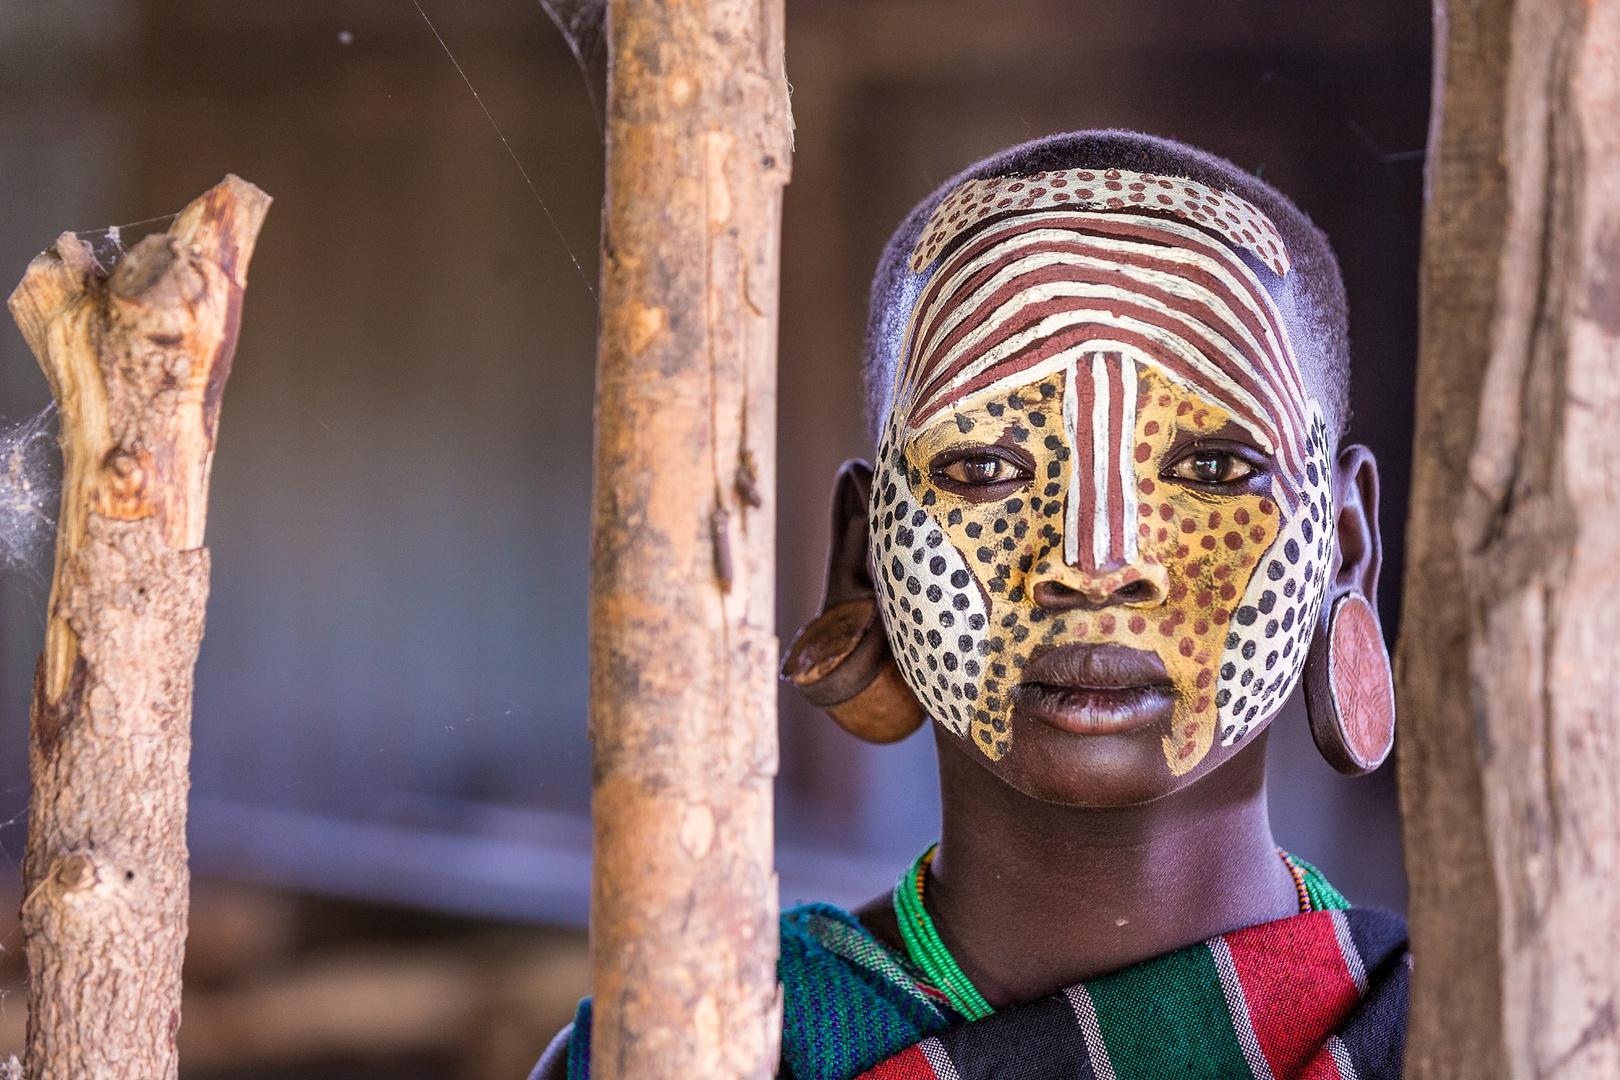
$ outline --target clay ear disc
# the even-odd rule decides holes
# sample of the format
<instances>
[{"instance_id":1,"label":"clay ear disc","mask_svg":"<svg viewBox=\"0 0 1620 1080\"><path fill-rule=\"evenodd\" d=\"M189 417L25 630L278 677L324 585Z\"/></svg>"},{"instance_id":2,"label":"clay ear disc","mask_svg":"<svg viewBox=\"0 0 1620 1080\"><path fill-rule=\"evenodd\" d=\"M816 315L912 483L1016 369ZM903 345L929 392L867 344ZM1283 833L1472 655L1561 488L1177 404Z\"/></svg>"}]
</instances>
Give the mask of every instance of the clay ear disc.
<instances>
[{"instance_id":1,"label":"clay ear disc","mask_svg":"<svg viewBox=\"0 0 1620 1080\"><path fill-rule=\"evenodd\" d=\"M1339 744L1356 772L1371 772L1387 758L1393 743L1395 712L1391 666L1378 620L1369 603L1358 593L1349 593L1336 601L1328 623L1327 662L1328 686Z\"/></svg>"},{"instance_id":2,"label":"clay ear disc","mask_svg":"<svg viewBox=\"0 0 1620 1080\"><path fill-rule=\"evenodd\" d=\"M922 725L926 716L895 663L873 599L865 598L835 605L801 629L789 648L781 664L781 677L796 686L809 702L828 713L843 729L867 742L882 744L904 739Z\"/></svg>"}]
</instances>

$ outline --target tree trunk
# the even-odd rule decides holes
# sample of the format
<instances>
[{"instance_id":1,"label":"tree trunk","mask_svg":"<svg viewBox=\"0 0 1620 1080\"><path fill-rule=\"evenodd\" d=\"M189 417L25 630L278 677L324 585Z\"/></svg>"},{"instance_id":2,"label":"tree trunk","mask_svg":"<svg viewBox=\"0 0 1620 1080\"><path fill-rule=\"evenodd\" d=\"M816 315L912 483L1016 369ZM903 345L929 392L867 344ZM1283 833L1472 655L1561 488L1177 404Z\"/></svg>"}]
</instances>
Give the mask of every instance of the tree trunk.
<instances>
[{"instance_id":1,"label":"tree trunk","mask_svg":"<svg viewBox=\"0 0 1620 1080\"><path fill-rule=\"evenodd\" d=\"M27 1077L31 1080L150 1080L175 1076L188 885L185 833L193 669L203 630L210 558L202 543L221 395L235 348L246 269L270 199L252 185L231 176L182 211L168 233L146 237L107 270L72 232L33 262L10 300L11 311L49 379L59 412L63 458L62 501L45 649L36 670L30 739L31 791L21 917L28 965Z\"/></svg>"},{"instance_id":2,"label":"tree trunk","mask_svg":"<svg viewBox=\"0 0 1620 1080\"><path fill-rule=\"evenodd\" d=\"M1620 569L1620 0L1437 0L1435 105L1422 276L1422 319L1412 506L1398 675L1402 787L1415 961L1407 1076L1424 1079L1620 1077Z\"/></svg>"},{"instance_id":3,"label":"tree trunk","mask_svg":"<svg viewBox=\"0 0 1620 1080\"><path fill-rule=\"evenodd\" d=\"M627 1078L767 1078L776 1066L780 1007L775 976L777 888L772 866L772 779L776 770L774 590L776 347L780 199L790 154L781 0L611 0L608 15L611 57L591 573L591 733L593 744L595 855L592 919L594 997L593 1074L603 1080Z\"/></svg>"}]
</instances>

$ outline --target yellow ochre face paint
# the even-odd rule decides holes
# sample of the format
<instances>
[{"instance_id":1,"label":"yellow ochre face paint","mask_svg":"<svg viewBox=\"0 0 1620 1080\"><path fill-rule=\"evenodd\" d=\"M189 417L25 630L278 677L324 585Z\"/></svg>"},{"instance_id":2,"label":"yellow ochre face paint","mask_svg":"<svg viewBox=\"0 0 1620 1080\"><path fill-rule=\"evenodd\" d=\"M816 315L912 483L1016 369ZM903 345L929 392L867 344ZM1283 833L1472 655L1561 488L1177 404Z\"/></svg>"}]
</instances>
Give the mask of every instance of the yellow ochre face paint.
<instances>
[{"instance_id":1,"label":"yellow ochre face paint","mask_svg":"<svg viewBox=\"0 0 1620 1080\"><path fill-rule=\"evenodd\" d=\"M1232 249L1200 228L1161 216L1039 208L965 230L954 248L948 244L917 300L876 473L871 510L873 561L885 626L907 682L934 718L995 760L1010 749L1014 687L1041 652L1072 643L1124 645L1157 653L1175 690L1175 708L1163 743L1166 766L1176 776L1195 768L1217 739L1234 746L1273 714L1297 682L1325 586L1331 507L1325 423L1304 389L1278 313L1253 272ZM1239 445L1265 464L1248 483L1208 482L1188 461L1208 465L1210 440ZM1042 605L1041 595L1085 596L1086 604ZM994 473L989 484L963 484L962 469Z\"/></svg>"}]
</instances>

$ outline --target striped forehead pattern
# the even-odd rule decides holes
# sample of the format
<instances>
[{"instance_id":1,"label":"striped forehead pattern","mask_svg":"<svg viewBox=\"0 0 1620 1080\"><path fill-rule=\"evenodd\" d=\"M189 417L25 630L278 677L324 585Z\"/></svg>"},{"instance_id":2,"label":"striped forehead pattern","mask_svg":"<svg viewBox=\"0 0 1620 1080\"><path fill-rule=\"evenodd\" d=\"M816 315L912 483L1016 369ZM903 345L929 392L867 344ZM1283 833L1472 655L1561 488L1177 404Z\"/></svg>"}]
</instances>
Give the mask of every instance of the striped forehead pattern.
<instances>
[{"instance_id":1,"label":"striped forehead pattern","mask_svg":"<svg viewBox=\"0 0 1620 1080\"><path fill-rule=\"evenodd\" d=\"M911 431L925 427L967 397L1028 377L1035 368L1094 366L1098 353L1154 365L1171 379L1225 409L1295 476L1304 470L1305 390L1280 314L1253 272L1223 243L1202 230L1171 220L1141 214L1047 210L1002 219L982 228L941 261L914 305L894 406Z\"/></svg>"},{"instance_id":2,"label":"striped forehead pattern","mask_svg":"<svg viewBox=\"0 0 1620 1080\"><path fill-rule=\"evenodd\" d=\"M1246 200L1185 178L1171 178L1116 169L1100 170L1070 169L1041 172L1031 177L996 177L967 181L952 192L933 212L918 241L911 259L911 272L920 273L959 235L998 215L1047 208L1106 210L1156 210L1211 229L1234 246L1249 251L1280 276L1286 276L1292 265L1279 231L1266 215Z\"/></svg>"}]
</instances>

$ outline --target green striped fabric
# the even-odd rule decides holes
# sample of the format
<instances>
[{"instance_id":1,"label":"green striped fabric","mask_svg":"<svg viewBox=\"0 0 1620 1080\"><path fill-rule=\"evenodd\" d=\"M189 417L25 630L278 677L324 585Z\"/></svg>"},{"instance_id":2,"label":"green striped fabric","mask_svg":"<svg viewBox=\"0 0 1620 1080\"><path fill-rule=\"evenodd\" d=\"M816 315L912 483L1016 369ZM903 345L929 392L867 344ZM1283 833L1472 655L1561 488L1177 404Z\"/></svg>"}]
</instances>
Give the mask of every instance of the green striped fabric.
<instances>
[{"instance_id":1,"label":"green striped fabric","mask_svg":"<svg viewBox=\"0 0 1620 1080\"><path fill-rule=\"evenodd\" d=\"M1117 1080L1160 1080L1180 1074L1236 1080L1253 1080L1232 1028L1217 970L1208 948L1197 945L1086 983Z\"/></svg>"}]
</instances>

